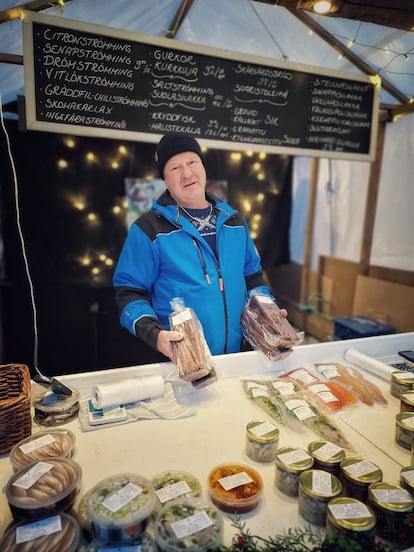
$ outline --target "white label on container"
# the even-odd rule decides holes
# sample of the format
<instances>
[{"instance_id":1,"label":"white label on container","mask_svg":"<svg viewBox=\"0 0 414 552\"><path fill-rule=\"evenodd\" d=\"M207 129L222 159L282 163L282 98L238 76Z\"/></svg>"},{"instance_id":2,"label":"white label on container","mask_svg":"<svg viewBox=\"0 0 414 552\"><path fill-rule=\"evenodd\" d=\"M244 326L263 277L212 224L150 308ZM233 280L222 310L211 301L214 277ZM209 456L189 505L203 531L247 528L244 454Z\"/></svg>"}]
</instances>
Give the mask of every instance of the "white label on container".
<instances>
[{"instance_id":1,"label":"white label on container","mask_svg":"<svg viewBox=\"0 0 414 552\"><path fill-rule=\"evenodd\" d=\"M399 503L414 502L412 497L408 491L404 489L372 489L372 492L378 501L390 503Z\"/></svg>"},{"instance_id":2,"label":"white label on container","mask_svg":"<svg viewBox=\"0 0 414 552\"><path fill-rule=\"evenodd\" d=\"M224 477L218 480L222 487L226 491L245 484L250 483L253 481L249 475L243 471L242 472Z\"/></svg>"},{"instance_id":3,"label":"white label on container","mask_svg":"<svg viewBox=\"0 0 414 552\"><path fill-rule=\"evenodd\" d=\"M366 460L363 460L348 466L344 466L343 469L349 473L355 476L359 476L366 475L373 472L379 469L373 464Z\"/></svg>"},{"instance_id":4,"label":"white label on container","mask_svg":"<svg viewBox=\"0 0 414 552\"><path fill-rule=\"evenodd\" d=\"M315 414L311 409L309 406L300 406L302 407L295 408L293 411L297 418L301 421L305 420L314 416L315 416Z\"/></svg>"},{"instance_id":5,"label":"white label on container","mask_svg":"<svg viewBox=\"0 0 414 552\"><path fill-rule=\"evenodd\" d=\"M272 298L266 295L255 295L255 299L257 299L257 301L263 303L274 304L274 302Z\"/></svg>"},{"instance_id":6,"label":"white label on container","mask_svg":"<svg viewBox=\"0 0 414 552\"><path fill-rule=\"evenodd\" d=\"M299 407L308 407L308 404L305 400L301 399L292 399L285 402L286 407L290 410L293 410Z\"/></svg>"},{"instance_id":7,"label":"white label on container","mask_svg":"<svg viewBox=\"0 0 414 552\"><path fill-rule=\"evenodd\" d=\"M340 373L335 365L326 365L324 366L318 366L317 369L327 380L337 377L340 377Z\"/></svg>"},{"instance_id":8,"label":"white label on container","mask_svg":"<svg viewBox=\"0 0 414 552\"><path fill-rule=\"evenodd\" d=\"M119 490L113 493L102 502L102 505L112 512L114 513L123 507L136 497L143 492L143 489L139 486L133 483L129 482Z\"/></svg>"},{"instance_id":9,"label":"white label on container","mask_svg":"<svg viewBox=\"0 0 414 552\"><path fill-rule=\"evenodd\" d=\"M280 381L276 382L272 382L272 384L273 388L277 390L280 395L286 395L291 394L295 391L295 387L293 382L285 382Z\"/></svg>"},{"instance_id":10,"label":"white label on container","mask_svg":"<svg viewBox=\"0 0 414 552\"><path fill-rule=\"evenodd\" d=\"M327 385L322 383L323 384L316 384L309 387L310 390L315 393L326 403L334 402L339 400L331 391Z\"/></svg>"},{"instance_id":11,"label":"white label on container","mask_svg":"<svg viewBox=\"0 0 414 552\"><path fill-rule=\"evenodd\" d=\"M22 525L16 528L16 544L20 544L42 537L61 531L62 527L60 514L52 517L40 520L35 522Z\"/></svg>"},{"instance_id":12,"label":"white label on container","mask_svg":"<svg viewBox=\"0 0 414 552\"><path fill-rule=\"evenodd\" d=\"M204 510L199 512L181 520L177 521L171 523L171 527L177 539L182 539L190 535L198 532L209 527L214 523Z\"/></svg>"},{"instance_id":13,"label":"white label on container","mask_svg":"<svg viewBox=\"0 0 414 552\"><path fill-rule=\"evenodd\" d=\"M270 393L266 390L259 388L252 388L251 392L253 398L262 397L269 397L270 395Z\"/></svg>"},{"instance_id":14,"label":"white label on container","mask_svg":"<svg viewBox=\"0 0 414 552\"><path fill-rule=\"evenodd\" d=\"M407 392L405 393L404 393L403 397L404 399L408 399L410 401L414 401L414 393L412 392Z\"/></svg>"},{"instance_id":15,"label":"white label on container","mask_svg":"<svg viewBox=\"0 0 414 552\"><path fill-rule=\"evenodd\" d=\"M14 486L20 487L27 490L38 481L41 477L52 469L53 465L49 463L43 462L39 462L36 464L22 476L13 483Z\"/></svg>"},{"instance_id":16,"label":"white label on container","mask_svg":"<svg viewBox=\"0 0 414 552\"><path fill-rule=\"evenodd\" d=\"M282 462L287 466L295 464L310 459L310 457L305 450L301 449L297 449L289 452L283 453L277 456L280 460Z\"/></svg>"},{"instance_id":17,"label":"white label on container","mask_svg":"<svg viewBox=\"0 0 414 552\"><path fill-rule=\"evenodd\" d=\"M249 428L249 432L257 436L262 436L267 434L277 429L275 425L270 422L263 422L253 427Z\"/></svg>"},{"instance_id":18,"label":"white label on container","mask_svg":"<svg viewBox=\"0 0 414 552\"><path fill-rule=\"evenodd\" d=\"M405 424L411 428L414 428L414 415L407 417L402 420L404 424Z\"/></svg>"},{"instance_id":19,"label":"white label on container","mask_svg":"<svg viewBox=\"0 0 414 552\"><path fill-rule=\"evenodd\" d=\"M177 497L191 492L191 488L186 481L180 481L172 484L159 489L155 491L157 496L161 503L164 503L172 499Z\"/></svg>"},{"instance_id":20,"label":"white label on container","mask_svg":"<svg viewBox=\"0 0 414 552\"><path fill-rule=\"evenodd\" d=\"M401 477L402 477L408 481L409 482L414 482L414 470L409 470L401 473Z\"/></svg>"},{"instance_id":21,"label":"white label on container","mask_svg":"<svg viewBox=\"0 0 414 552\"><path fill-rule=\"evenodd\" d=\"M403 372L399 373L393 373L393 377L398 380L401 380L414 379L414 373L412 372Z\"/></svg>"},{"instance_id":22,"label":"white label on container","mask_svg":"<svg viewBox=\"0 0 414 552\"><path fill-rule=\"evenodd\" d=\"M55 442L55 438L50 434L46 434L27 443L20 445L19 449L25 454L28 454L40 448L48 445Z\"/></svg>"},{"instance_id":23,"label":"white label on container","mask_svg":"<svg viewBox=\"0 0 414 552\"><path fill-rule=\"evenodd\" d=\"M293 372L292 377L297 380L298 380L307 386L313 383L319 381L315 377L306 370L302 368L303 369L298 369Z\"/></svg>"},{"instance_id":24,"label":"white label on container","mask_svg":"<svg viewBox=\"0 0 414 552\"><path fill-rule=\"evenodd\" d=\"M349 519L366 518L373 517L367 506L364 503L360 502L358 503L338 504L334 504L328 505L328 507L335 519L339 520L344 519Z\"/></svg>"},{"instance_id":25,"label":"white label on container","mask_svg":"<svg viewBox=\"0 0 414 552\"><path fill-rule=\"evenodd\" d=\"M190 309L185 309L182 311L172 315L171 317L172 325L173 327L186 321L191 319L192 318Z\"/></svg>"},{"instance_id":26,"label":"white label on container","mask_svg":"<svg viewBox=\"0 0 414 552\"><path fill-rule=\"evenodd\" d=\"M337 454L342 450L340 447L334 444L333 443L327 442L319 448L315 450L315 453L317 453L318 457L323 460L327 460L333 457Z\"/></svg>"},{"instance_id":27,"label":"white label on container","mask_svg":"<svg viewBox=\"0 0 414 552\"><path fill-rule=\"evenodd\" d=\"M261 389L265 391L267 391L268 390L267 385L258 383L253 381L249 381L248 383L247 381L247 387L250 389L254 388Z\"/></svg>"},{"instance_id":28,"label":"white label on container","mask_svg":"<svg viewBox=\"0 0 414 552\"><path fill-rule=\"evenodd\" d=\"M312 471L312 490L320 494L328 496L332 494L332 478L330 473L322 471Z\"/></svg>"}]
</instances>

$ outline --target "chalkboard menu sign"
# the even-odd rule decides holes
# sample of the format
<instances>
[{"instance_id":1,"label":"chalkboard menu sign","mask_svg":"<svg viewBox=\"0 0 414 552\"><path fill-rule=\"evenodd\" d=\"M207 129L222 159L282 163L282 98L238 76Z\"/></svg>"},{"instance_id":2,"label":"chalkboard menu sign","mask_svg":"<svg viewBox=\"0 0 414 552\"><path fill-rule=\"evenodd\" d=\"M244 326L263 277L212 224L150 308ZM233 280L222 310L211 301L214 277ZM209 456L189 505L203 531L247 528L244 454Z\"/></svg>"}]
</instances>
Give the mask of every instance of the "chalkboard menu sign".
<instances>
[{"instance_id":1,"label":"chalkboard menu sign","mask_svg":"<svg viewBox=\"0 0 414 552\"><path fill-rule=\"evenodd\" d=\"M207 145L228 149L233 148L318 156L372 160L377 126L378 90L368 77L351 76L318 69L313 72L308 67L279 62L278 66L268 59L249 56L92 25L55 17L31 14L23 19L27 128L31 129L149 141L157 141L166 131L175 130L191 134Z\"/></svg>"}]
</instances>

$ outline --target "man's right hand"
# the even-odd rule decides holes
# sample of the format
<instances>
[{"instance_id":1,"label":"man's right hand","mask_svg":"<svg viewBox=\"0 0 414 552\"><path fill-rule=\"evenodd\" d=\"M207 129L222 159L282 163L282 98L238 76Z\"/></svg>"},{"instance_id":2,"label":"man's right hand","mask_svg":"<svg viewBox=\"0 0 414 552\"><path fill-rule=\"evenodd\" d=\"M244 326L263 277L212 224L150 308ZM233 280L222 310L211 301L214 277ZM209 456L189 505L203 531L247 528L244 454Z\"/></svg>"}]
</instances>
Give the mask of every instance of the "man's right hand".
<instances>
[{"instance_id":1,"label":"man's right hand","mask_svg":"<svg viewBox=\"0 0 414 552\"><path fill-rule=\"evenodd\" d=\"M161 330L158 335L157 342L157 350L167 357L173 362L176 363L175 351L173 346L173 342L177 342L183 340L183 334L179 332L175 331Z\"/></svg>"}]
</instances>

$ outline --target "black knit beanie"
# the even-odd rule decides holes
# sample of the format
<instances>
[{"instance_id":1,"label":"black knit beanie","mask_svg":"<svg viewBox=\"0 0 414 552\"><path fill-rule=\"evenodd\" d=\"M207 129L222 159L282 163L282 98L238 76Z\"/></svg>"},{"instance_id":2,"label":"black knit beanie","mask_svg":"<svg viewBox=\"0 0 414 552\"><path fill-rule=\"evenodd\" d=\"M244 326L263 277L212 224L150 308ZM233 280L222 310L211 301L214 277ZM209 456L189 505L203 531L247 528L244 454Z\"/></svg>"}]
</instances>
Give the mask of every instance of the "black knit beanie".
<instances>
[{"instance_id":1,"label":"black knit beanie","mask_svg":"<svg viewBox=\"0 0 414 552\"><path fill-rule=\"evenodd\" d=\"M155 158L161 178L163 178L163 171L165 165L170 158L180 153L187 152L194 152L200 157L204 166L204 161L200 146L196 140L193 137L183 133L172 131L166 133L160 141L156 149Z\"/></svg>"}]
</instances>

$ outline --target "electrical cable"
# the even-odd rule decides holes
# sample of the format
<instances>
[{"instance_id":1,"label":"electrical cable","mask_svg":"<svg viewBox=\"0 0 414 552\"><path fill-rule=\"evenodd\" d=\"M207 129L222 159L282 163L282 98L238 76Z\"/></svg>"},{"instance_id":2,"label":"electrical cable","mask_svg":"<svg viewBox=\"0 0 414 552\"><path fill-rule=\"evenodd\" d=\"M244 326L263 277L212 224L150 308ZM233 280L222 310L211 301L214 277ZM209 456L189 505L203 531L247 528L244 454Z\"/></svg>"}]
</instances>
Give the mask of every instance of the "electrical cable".
<instances>
[{"instance_id":1,"label":"electrical cable","mask_svg":"<svg viewBox=\"0 0 414 552\"><path fill-rule=\"evenodd\" d=\"M72 395L72 390L54 378L49 378L43 374L38 367L38 323L36 303L35 298L33 281L31 275L27 254L26 245L20 219L19 193L16 169L11 149L10 139L6 128L4 122L2 102L2 98L0 93L0 116L1 124L7 144L7 150L13 177L13 189L14 193L17 230L21 246L25 270L30 292L30 300L32 309L34 338L33 361L36 374L33 378L36 382L43 385L50 386L53 391L60 394L68 395Z\"/></svg>"}]
</instances>

